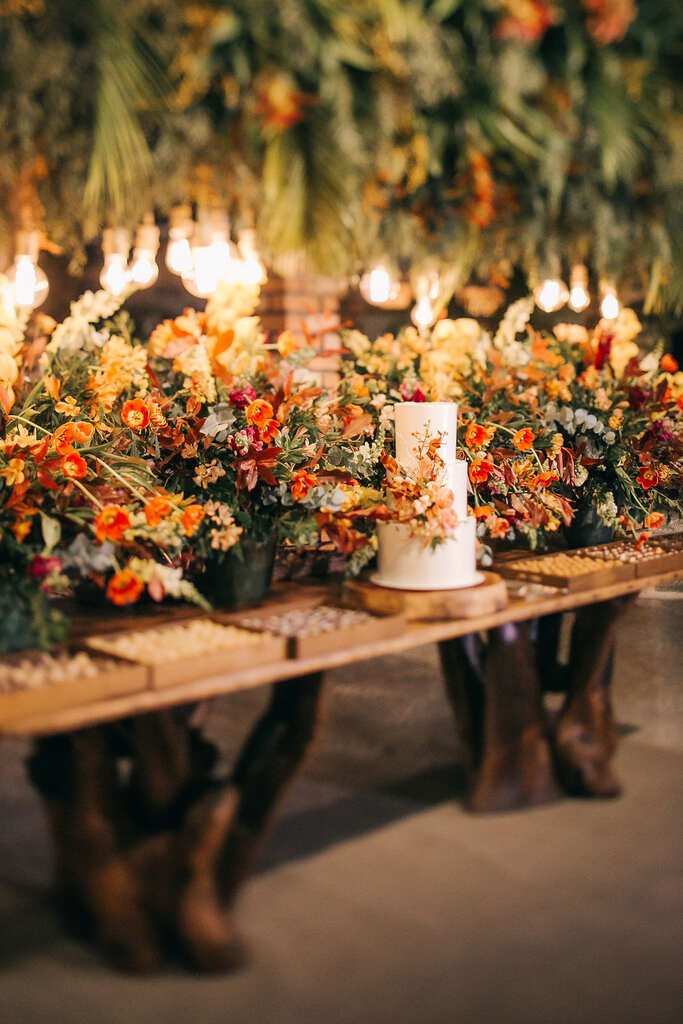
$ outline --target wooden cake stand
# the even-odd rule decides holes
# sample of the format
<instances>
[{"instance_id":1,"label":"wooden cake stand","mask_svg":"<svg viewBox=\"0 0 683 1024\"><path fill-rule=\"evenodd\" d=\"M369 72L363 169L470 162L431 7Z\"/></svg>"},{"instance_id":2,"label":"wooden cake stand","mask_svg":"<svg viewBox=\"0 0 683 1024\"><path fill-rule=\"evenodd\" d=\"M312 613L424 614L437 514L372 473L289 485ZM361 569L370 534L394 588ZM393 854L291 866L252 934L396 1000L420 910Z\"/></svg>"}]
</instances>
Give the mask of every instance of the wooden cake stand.
<instances>
[{"instance_id":1,"label":"wooden cake stand","mask_svg":"<svg viewBox=\"0 0 683 1024\"><path fill-rule=\"evenodd\" d=\"M448 590L405 590L380 586L367 579L355 579L346 581L343 587L342 598L344 605L383 615L401 614L409 621L473 618L503 610L507 605L507 591L503 579L494 572L482 572L483 582L471 587Z\"/></svg>"}]
</instances>

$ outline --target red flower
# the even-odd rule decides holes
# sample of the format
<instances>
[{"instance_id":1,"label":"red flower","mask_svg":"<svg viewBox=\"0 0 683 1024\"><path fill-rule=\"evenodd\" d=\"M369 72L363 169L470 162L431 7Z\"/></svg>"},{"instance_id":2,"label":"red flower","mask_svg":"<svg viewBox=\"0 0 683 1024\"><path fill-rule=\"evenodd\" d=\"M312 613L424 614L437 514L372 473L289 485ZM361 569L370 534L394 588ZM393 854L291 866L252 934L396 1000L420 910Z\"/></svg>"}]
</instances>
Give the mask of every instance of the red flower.
<instances>
[{"instance_id":1,"label":"red flower","mask_svg":"<svg viewBox=\"0 0 683 1024\"><path fill-rule=\"evenodd\" d=\"M514 447L521 451L526 451L532 448L535 437L534 432L528 428L522 428L516 432L512 439L512 443Z\"/></svg>"},{"instance_id":2,"label":"red flower","mask_svg":"<svg viewBox=\"0 0 683 1024\"><path fill-rule=\"evenodd\" d=\"M659 475L656 470L644 466L637 477L637 482L646 490L655 487L659 482Z\"/></svg>"},{"instance_id":3,"label":"red flower","mask_svg":"<svg viewBox=\"0 0 683 1024\"><path fill-rule=\"evenodd\" d=\"M97 539L101 542L105 540L117 541L120 540L123 534L130 526L130 517L125 509L117 505L109 505L104 507L95 520L94 524Z\"/></svg>"},{"instance_id":4,"label":"red flower","mask_svg":"<svg viewBox=\"0 0 683 1024\"><path fill-rule=\"evenodd\" d=\"M279 432L280 425L276 419L269 419L263 426L259 428L260 440L267 444L269 444L276 437Z\"/></svg>"},{"instance_id":5,"label":"red flower","mask_svg":"<svg viewBox=\"0 0 683 1024\"><path fill-rule=\"evenodd\" d=\"M83 457L74 451L66 455L62 462L62 470L65 475L72 479L81 479L87 476L87 465Z\"/></svg>"},{"instance_id":6,"label":"red flower","mask_svg":"<svg viewBox=\"0 0 683 1024\"><path fill-rule=\"evenodd\" d=\"M488 443L494 436L496 430L473 423L469 423L465 435L465 442L468 447L475 448L480 447Z\"/></svg>"},{"instance_id":7,"label":"red flower","mask_svg":"<svg viewBox=\"0 0 683 1024\"><path fill-rule=\"evenodd\" d=\"M92 439L95 427L90 423L83 421L79 421L72 424L73 431L73 439L79 443L87 443Z\"/></svg>"},{"instance_id":8,"label":"red flower","mask_svg":"<svg viewBox=\"0 0 683 1024\"><path fill-rule=\"evenodd\" d=\"M37 554L32 560L27 570L29 576L35 579L44 580L51 572L61 570L62 566L62 562L59 558L53 557L46 558Z\"/></svg>"},{"instance_id":9,"label":"red flower","mask_svg":"<svg viewBox=\"0 0 683 1024\"><path fill-rule=\"evenodd\" d=\"M309 489L318 483L318 478L314 475L302 470L295 474L292 485L292 495L294 500L298 501L304 498L308 493Z\"/></svg>"},{"instance_id":10,"label":"red flower","mask_svg":"<svg viewBox=\"0 0 683 1024\"><path fill-rule=\"evenodd\" d=\"M120 606L135 603L138 599L144 588L142 581L130 570L124 570L115 574L108 584L106 594L108 599L115 605Z\"/></svg>"},{"instance_id":11,"label":"red flower","mask_svg":"<svg viewBox=\"0 0 683 1024\"><path fill-rule=\"evenodd\" d=\"M552 471L538 473L531 481L531 485L532 489L546 488L550 486L551 483L558 481L559 477L557 473Z\"/></svg>"},{"instance_id":12,"label":"red flower","mask_svg":"<svg viewBox=\"0 0 683 1024\"><path fill-rule=\"evenodd\" d=\"M121 412L121 419L125 425L134 430L139 431L145 428L149 423L150 417L149 410L145 402L139 398L125 402Z\"/></svg>"},{"instance_id":13,"label":"red flower","mask_svg":"<svg viewBox=\"0 0 683 1024\"><path fill-rule=\"evenodd\" d=\"M494 462L484 459L474 459L469 468L469 477L472 483L485 483L490 475L494 468Z\"/></svg>"},{"instance_id":14,"label":"red flower","mask_svg":"<svg viewBox=\"0 0 683 1024\"><path fill-rule=\"evenodd\" d=\"M677 361L671 355L667 353L660 359L660 365L663 370L668 373L674 373L678 371L679 367Z\"/></svg>"},{"instance_id":15,"label":"red flower","mask_svg":"<svg viewBox=\"0 0 683 1024\"><path fill-rule=\"evenodd\" d=\"M73 451L73 443L77 438L75 424L71 423L65 423L58 427L54 432L52 438L52 446L59 455L65 455Z\"/></svg>"}]
</instances>

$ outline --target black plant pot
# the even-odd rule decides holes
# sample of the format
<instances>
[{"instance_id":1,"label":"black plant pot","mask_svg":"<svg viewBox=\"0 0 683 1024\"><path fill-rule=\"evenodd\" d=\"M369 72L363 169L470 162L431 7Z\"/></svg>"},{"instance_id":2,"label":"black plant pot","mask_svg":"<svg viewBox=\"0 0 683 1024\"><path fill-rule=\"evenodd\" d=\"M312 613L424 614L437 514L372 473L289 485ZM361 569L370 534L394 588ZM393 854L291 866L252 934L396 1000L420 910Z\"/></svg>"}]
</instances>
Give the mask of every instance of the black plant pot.
<instances>
[{"instance_id":1,"label":"black plant pot","mask_svg":"<svg viewBox=\"0 0 683 1024\"><path fill-rule=\"evenodd\" d=\"M579 511L570 525L566 530L567 541L570 548L576 548L596 545L610 542L614 539L615 531L614 527L607 526L603 520L593 507Z\"/></svg>"},{"instance_id":2,"label":"black plant pot","mask_svg":"<svg viewBox=\"0 0 683 1024\"><path fill-rule=\"evenodd\" d=\"M237 547L226 552L212 552L206 562L204 574L197 582L200 590L217 608L232 609L258 604L265 596L271 586L276 549L276 536L263 541L257 541L247 537L242 539Z\"/></svg>"}]
</instances>

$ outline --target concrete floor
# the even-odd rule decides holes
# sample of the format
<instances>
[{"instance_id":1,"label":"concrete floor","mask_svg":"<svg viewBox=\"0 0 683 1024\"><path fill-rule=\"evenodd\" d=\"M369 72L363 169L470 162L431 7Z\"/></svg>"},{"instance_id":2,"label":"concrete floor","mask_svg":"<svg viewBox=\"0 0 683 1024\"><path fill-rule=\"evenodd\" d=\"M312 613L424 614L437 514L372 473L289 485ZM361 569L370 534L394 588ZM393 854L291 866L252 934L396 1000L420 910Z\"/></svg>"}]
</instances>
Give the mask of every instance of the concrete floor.
<instances>
[{"instance_id":1,"label":"concrete floor","mask_svg":"<svg viewBox=\"0 0 683 1024\"><path fill-rule=\"evenodd\" d=\"M282 809L259 868L238 905L238 921L252 952L248 966L231 977L195 978L175 969L153 979L133 979L110 972L89 949L63 937L49 900L49 850L39 808L23 778L23 743L6 741L0 749L0 1021L9 1024L32 1022L107 1024L188 1021L264 1024L480 1024L575 1024L679 1021L683 1008L679 954L683 938L683 890L680 877L683 746L683 698L680 639L683 632L683 602L652 599L634 605L620 627L615 702L624 735L617 762L626 795L608 804L570 800L528 812L474 818L461 809L457 745L438 677L435 651L427 648L331 674L326 721L315 754ZM256 691L216 703L210 728L229 756L258 710L263 696Z\"/></svg>"}]
</instances>

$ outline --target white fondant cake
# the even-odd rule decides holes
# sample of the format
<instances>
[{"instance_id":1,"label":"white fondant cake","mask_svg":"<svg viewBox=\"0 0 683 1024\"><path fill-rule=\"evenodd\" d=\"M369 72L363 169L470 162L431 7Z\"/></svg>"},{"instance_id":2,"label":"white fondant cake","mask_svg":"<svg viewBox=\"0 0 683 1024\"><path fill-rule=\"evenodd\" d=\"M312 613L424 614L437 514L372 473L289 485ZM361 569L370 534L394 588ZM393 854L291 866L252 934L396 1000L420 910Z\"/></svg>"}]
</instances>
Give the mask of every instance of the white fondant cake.
<instances>
[{"instance_id":1,"label":"white fondant cake","mask_svg":"<svg viewBox=\"0 0 683 1024\"><path fill-rule=\"evenodd\" d=\"M475 519L467 516L467 462L457 459L457 405L449 402L403 403L395 405L396 460L409 474L416 469L415 447L417 438L443 433L439 454L445 463L443 483L453 491L454 507L459 521L452 534L434 547L425 544L424 538L418 535L412 536L409 523L378 523L378 569L372 580L380 585L399 589L430 590L456 589L475 585L484 579L476 570L475 551Z\"/></svg>"}]
</instances>

